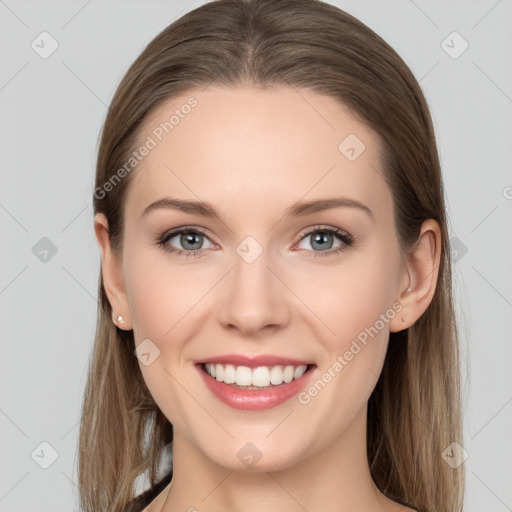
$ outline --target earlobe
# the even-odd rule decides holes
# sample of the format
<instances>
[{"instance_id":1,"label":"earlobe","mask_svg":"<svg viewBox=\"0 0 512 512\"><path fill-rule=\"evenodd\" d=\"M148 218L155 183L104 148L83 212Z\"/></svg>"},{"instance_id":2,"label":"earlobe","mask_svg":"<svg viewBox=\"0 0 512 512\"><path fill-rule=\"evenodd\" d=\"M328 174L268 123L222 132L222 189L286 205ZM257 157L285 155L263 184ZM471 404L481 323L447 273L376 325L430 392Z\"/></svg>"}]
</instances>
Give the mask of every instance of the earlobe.
<instances>
[{"instance_id":1,"label":"earlobe","mask_svg":"<svg viewBox=\"0 0 512 512\"><path fill-rule=\"evenodd\" d=\"M101 255L101 269L104 287L110 304L112 309L112 321L118 327L125 330L129 330L132 328L129 313L128 303L124 285L122 262L120 258L113 252L110 242L110 236L108 226L108 221L103 213L97 213L94 219L94 228Z\"/></svg>"},{"instance_id":2,"label":"earlobe","mask_svg":"<svg viewBox=\"0 0 512 512\"><path fill-rule=\"evenodd\" d=\"M409 277L409 284L407 290L403 291L398 300L402 306L401 312L390 322L390 332L397 332L408 328L418 320L431 302L436 289L441 255L441 233L439 225L434 219L428 219L423 222L417 242L404 261Z\"/></svg>"}]
</instances>

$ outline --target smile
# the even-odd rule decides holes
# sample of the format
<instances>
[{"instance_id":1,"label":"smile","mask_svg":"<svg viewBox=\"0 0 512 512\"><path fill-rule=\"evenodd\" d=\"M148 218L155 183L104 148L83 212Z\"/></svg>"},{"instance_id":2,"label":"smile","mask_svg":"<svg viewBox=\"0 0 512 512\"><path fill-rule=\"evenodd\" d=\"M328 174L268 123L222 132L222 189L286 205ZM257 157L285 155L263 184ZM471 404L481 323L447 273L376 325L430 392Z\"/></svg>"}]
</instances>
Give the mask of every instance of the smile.
<instances>
[{"instance_id":1,"label":"smile","mask_svg":"<svg viewBox=\"0 0 512 512\"><path fill-rule=\"evenodd\" d=\"M257 410L268 409L278 406L291 398L301 391L309 380L316 365L312 364L260 366L254 367L240 365L217 363L198 363L196 367L210 392L223 403L234 408L244 410Z\"/></svg>"}]
</instances>

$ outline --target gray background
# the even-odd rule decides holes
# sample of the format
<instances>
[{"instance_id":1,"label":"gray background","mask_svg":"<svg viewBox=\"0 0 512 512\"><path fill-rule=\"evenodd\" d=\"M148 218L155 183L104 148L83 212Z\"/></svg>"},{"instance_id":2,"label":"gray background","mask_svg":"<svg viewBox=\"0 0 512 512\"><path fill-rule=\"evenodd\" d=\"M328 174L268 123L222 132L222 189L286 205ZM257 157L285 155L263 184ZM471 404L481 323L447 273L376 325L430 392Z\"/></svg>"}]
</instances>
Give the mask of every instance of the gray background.
<instances>
[{"instance_id":1,"label":"gray background","mask_svg":"<svg viewBox=\"0 0 512 512\"><path fill-rule=\"evenodd\" d=\"M107 106L120 79L145 45L163 28L202 1L45 1L0 0L0 132L1 150L0 223L1 235L0 311L1 347L0 374L0 512L77 510L75 450L86 367L95 331L99 253L93 231L92 190L98 137ZM504 512L512 509L512 347L510 336L512 320L512 239L510 232L512 203L511 144L512 139L511 0L497 0L437 2L433 0L369 1L330 1L368 24L397 50L419 79L432 110L443 167L449 211L457 250L455 272L465 378L465 440L467 479L466 511ZM46 30L60 45L53 54L44 60L30 45ZM465 43L451 32L457 31L470 46L456 58ZM59 454L54 462L52 448Z\"/></svg>"}]
</instances>

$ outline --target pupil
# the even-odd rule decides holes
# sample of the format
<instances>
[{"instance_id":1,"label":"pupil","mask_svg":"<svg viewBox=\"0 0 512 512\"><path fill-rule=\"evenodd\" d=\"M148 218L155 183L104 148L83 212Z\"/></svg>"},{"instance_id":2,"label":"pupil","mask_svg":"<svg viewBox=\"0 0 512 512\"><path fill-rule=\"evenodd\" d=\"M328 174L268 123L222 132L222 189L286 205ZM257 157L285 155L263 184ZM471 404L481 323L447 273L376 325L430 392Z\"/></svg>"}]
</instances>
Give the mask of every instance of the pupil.
<instances>
[{"instance_id":1,"label":"pupil","mask_svg":"<svg viewBox=\"0 0 512 512\"><path fill-rule=\"evenodd\" d=\"M201 242L196 241L201 235L193 233L187 233L182 235L182 237L181 241L184 247L187 247L186 243L187 244L192 244L193 247L188 247L188 248L193 250L198 249L202 246Z\"/></svg>"}]
</instances>

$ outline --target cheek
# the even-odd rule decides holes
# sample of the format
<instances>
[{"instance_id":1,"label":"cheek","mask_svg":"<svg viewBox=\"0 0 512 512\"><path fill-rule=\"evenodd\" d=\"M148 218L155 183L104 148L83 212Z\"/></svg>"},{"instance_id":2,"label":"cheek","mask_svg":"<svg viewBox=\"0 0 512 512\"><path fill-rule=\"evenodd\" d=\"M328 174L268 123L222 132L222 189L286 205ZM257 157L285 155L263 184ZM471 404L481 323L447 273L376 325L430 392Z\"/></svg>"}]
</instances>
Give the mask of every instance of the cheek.
<instances>
[{"instance_id":1,"label":"cheek","mask_svg":"<svg viewBox=\"0 0 512 512\"><path fill-rule=\"evenodd\" d=\"M398 271L397 260L386 254L367 251L368 256L355 255L348 259L336 269L320 270L307 282L312 283L307 296L311 298L308 304L321 320L329 328L330 334L325 337L330 353L339 352L347 349L353 339L377 323L377 328L387 334L389 320L382 325L381 314L389 316L395 310L389 311L394 301Z\"/></svg>"},{"instance_id":2,"label":"cheek","mask_svg":"<svg viewBox=\"0 0 512 512\"><path fill-rule=\"evenodd\" d=\"M396 272L394 267L390 267L388 258L375 256L366 260L361 260L345 267L338 273L330 272L322 293L311 294L315 299L312 309L321 313L321 319L332 331L318 339L325 349L317 371L317 376L298 398L304 414L318 422L318 428L323 429L326 439L330 439L349 424L365 406L377 382L387 350L389 323L396 313L392 307L394 298Z\"/></svg>"},{"instance_id":3,"label":"cheek","mask_svg":"<svg viewBox=\"0 0 512 512\"><path fill-rule=\"evenodd\" d=\"M147 337L158 343L162 343L164 339L172 338L176 339L175 332L180 326L180 321L191 307L198 293L198 278L191 281L190 276L178 265L173 265L167 261L165 253L155 249L143 251L131 251L125 262L125 283L134 329L135 337L137 341Z\"/></svg>"}]
</instances>

